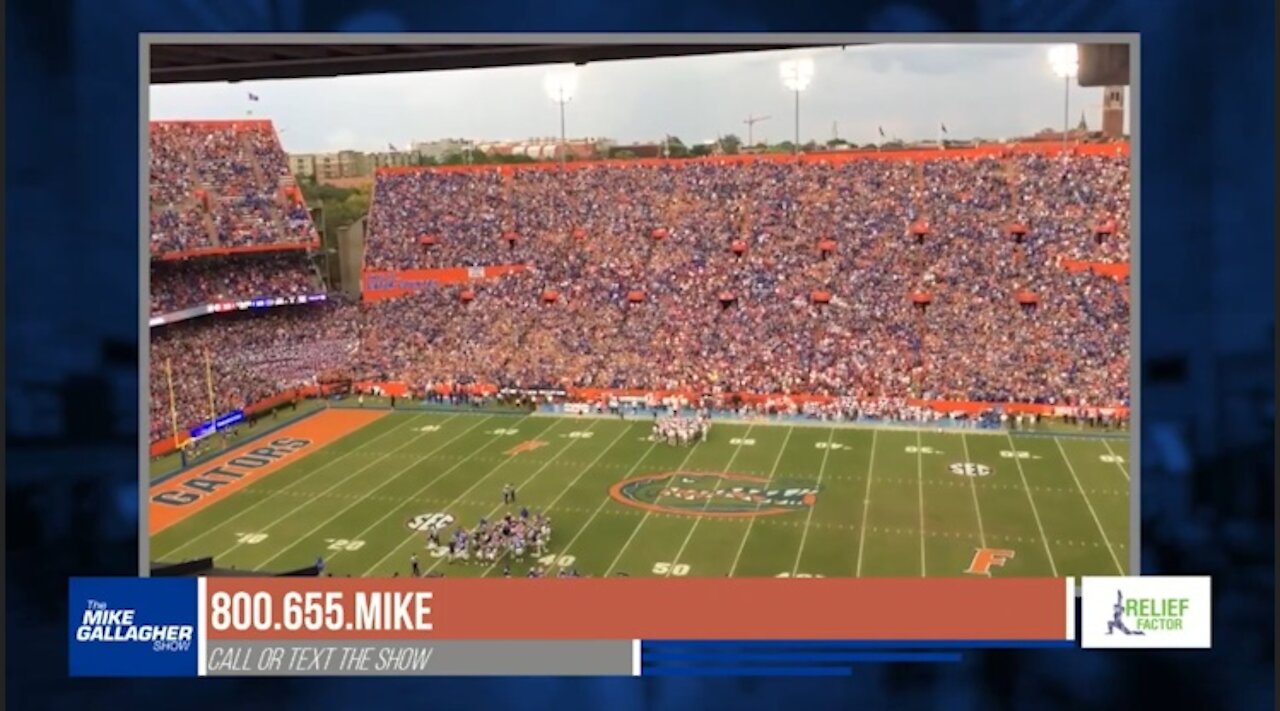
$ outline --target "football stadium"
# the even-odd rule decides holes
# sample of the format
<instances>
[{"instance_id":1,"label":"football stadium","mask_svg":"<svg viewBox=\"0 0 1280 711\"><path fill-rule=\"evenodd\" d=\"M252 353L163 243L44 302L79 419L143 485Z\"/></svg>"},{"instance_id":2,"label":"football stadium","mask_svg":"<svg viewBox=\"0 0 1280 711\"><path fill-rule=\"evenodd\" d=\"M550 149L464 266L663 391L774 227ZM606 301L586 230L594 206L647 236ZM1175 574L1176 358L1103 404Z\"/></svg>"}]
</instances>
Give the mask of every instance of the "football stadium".
<instances>
[{"instance_id":1,"label":"football stadium","mask_svg":"<svg viewBox=\"0 0 1280 711\"><path fill-rule=\"evenodd\" d=\"M149 554L154 571L355 576L741 576L764 577L1119 575L1130 571L1130 156L1126 140L1077 129L1042 139L854 145L838 141L759 148L750 141L644 155L586 150L562 137L509 162L495 146L467 145L463 159L376 166L366 215L331 232L305 193L315 175L299 175L271 118L150 122Z\"/></svg>"}]
</instances>

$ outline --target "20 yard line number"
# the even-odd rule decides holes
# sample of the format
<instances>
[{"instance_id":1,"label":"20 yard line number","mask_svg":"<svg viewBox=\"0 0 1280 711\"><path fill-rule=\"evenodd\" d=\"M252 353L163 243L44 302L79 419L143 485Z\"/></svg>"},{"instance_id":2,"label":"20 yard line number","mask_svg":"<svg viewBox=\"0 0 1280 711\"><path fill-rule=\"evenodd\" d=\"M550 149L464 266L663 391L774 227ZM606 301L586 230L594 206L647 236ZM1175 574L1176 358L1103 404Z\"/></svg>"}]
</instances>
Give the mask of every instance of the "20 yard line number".
<instances>
[{"instance_id":1,"label":"20 yard line number","mask_svg":"<svg viewBox=\"0 0 1280 711\"><path fill-rule=\"evenodd\" d=\"M356 539L335 539L329 538L324 540L328 544L328 550L352 552L357 551L365 545L365 541Z\"/></svg>"}]
</instances>

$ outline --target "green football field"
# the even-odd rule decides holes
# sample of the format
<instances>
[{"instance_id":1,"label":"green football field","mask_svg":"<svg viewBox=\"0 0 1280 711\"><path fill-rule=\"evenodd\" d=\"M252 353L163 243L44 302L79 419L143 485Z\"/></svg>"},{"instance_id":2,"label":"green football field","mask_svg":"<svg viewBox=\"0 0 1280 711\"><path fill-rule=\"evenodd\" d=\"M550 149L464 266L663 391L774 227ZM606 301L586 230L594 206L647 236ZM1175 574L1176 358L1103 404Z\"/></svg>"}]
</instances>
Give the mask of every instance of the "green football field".
<instances>
[{"instance_id":1,"label":"green football field","mask_svg":"<svg viewBox=\"0 0 1280 711\"><path fill-rule=\"evenodd\" d=\"M525 575L531 565L575 567L582 575L679 576L1019 576L1124 574L1129 568L1129 479L1127 438L899 428L716 422L707 442L685 447L650 441L651 421L570 416L394 412L252 484L151 537L151 560L169 562L212 556L218 568L280 572L309 566L323 556L327 573L356 576L408 575L412 553L420 559L422 572L454 576L501 576L505 563L451 562L428 549L425 534L411 527L433 513L453 517L449 530L527 507L551 517L552 537L547 553L511 563L511 575ZM503 505L501 491L505 483L517 487L517 505Z\"/></svg>"}]
</instances>

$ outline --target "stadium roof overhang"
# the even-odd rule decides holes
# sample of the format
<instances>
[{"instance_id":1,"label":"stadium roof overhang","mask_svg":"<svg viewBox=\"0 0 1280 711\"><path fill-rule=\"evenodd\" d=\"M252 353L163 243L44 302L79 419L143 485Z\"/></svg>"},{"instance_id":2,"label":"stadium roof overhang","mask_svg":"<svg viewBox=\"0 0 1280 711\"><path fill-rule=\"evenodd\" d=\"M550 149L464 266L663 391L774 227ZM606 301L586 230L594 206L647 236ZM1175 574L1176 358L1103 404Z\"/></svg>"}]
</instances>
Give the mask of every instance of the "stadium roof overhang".
<instances>
[{"instance_id":1,"label":"stadium roof overhang","mask_svg":"<svg viewBox=\"0 0 1280 711\"><path fill-rule=\"evenodd\" d=\"M150 45L151 80L152 84L276 79L562 63L581 64L600 61L702 55L735 52L791 49L816 45L795 43L723 44L583 44L579 43L507 44L326 44L310 38L307 43L270 44L154 43ZM1129 44L1081 44L1079 86L1129 85ZM816 46L836 46L829 43Z\"/></svg>"},{"instance_id":2,"label":"stadium roof overhang","mask_svg":"<svg viewBox=\"0 0 1280 711\"><path fill-rule=\"evenodd\" d=\"M151 82L155 84L193 82L234 81L493 67L538 64L571 63L579 64L599 61L701 55L734 52L790 49L810 45L792 44L376 44L155 44L150 45Z\"/></svg>"}]
</instances>

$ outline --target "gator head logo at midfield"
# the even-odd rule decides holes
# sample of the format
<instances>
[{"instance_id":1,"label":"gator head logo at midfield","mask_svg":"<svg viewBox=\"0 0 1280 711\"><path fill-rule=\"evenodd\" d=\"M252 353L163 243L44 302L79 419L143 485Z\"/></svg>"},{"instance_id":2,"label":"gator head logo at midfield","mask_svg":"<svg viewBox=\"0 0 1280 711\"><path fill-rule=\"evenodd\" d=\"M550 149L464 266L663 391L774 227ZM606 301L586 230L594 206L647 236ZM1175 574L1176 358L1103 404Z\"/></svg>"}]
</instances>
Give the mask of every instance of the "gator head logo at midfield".
<instances>
[{"instance_id":1,"label":"gator head logo at midfield","mask_svg":"<svg viewBox=\"0 0 1280 711\"><path fill-rule=\"evenodd\" d=\"M611 497L620 503L653 512L715 517L748 517L780 514L807 510L814 505L818 491L816 486L733 473L665 472L628 479L614 484L610 490Z\"/></svg>"}]
</instances>

